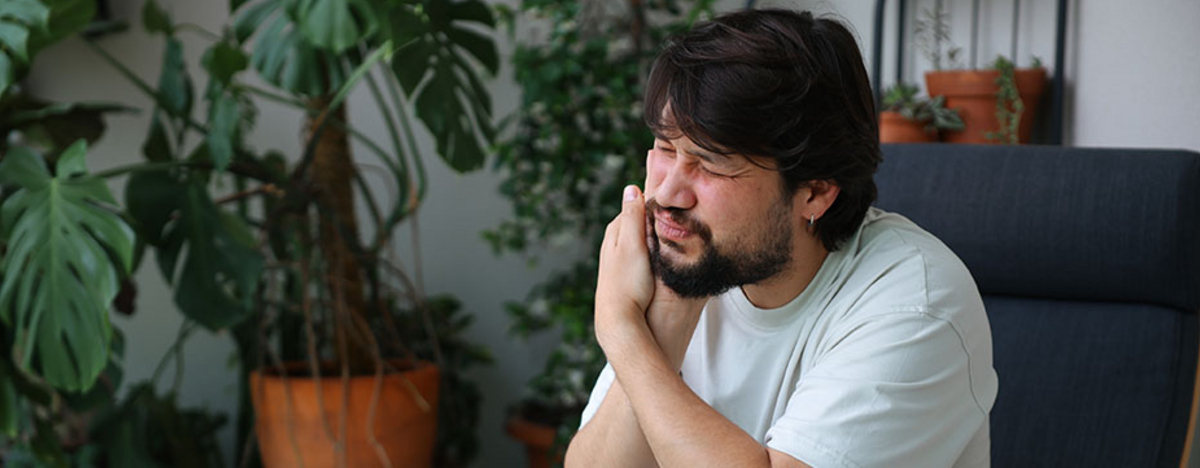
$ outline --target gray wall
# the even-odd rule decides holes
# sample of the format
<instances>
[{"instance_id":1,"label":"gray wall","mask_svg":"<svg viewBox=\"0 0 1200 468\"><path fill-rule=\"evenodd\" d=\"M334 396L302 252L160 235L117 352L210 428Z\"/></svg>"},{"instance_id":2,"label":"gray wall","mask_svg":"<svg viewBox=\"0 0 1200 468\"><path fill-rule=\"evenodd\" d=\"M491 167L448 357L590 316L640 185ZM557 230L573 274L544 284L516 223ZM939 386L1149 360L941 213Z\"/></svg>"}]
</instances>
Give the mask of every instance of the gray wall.
<instances>
[{"instance_id":1,"label":"gray wall","mask_svg":"<svg viewBox=\"0 0 1200 468\"><path fill-rule=\"evenodd\" d=\"M1138 2L1073 0L1069 34L1067 124L1067 143L1082 146L1172 147L1200 149L1200 30L1193 26L1200 13L1200 2L1185 0ZM505 408L520 398L525 382L539 370L555 336L543 336L530 343L522 343L505 334L509 321L502 311L503 301L518 299L553 267L552 263L530 271L519 258L495 258L480 239L479 231L494 225L510 211L496 191L500 179L489 171L457 176L438 163L430 164L431 188L420 222L426 282L431 293L452 292L477 319L468 337L491 348L498 364L475 375L485 391L485 406L480 431L484 441L479 466L512 466L524 457L520 447L501 432ZM109 100L132 104L149 111L151 103L82 44L73 39L42 55L27 85L39 95L60 100ZM131 319L116 316L112 322L127 335L126 381L146 379L172 342L181 319L160 276L148 258L139 273L139 312ZM206 405L221 412L234 410L236 377L228 365L233 349L229 336L199 333L187 343L181 399L186 404ZM134 25L131 31L99 42L146 79L156 81L162 48L162 40L145 36L140 27L141 0L112 0L114 15ZM111 117L109 133L88 155L91 170L135 162L148 125L148 111L138 115ZM1053 64L1053 0L1024 1L1017 63L1025 64L1035 55ZM301 115L291 110L262 103L258 126L250 139L255 146L279 148L290 154L299 153ZM872 1L760 2L760 5L797 6L839 14L856 30L867 58L872 38ZM1008 51L1009 1L988 1L980 60ZM160 0L173 15L213 30L227 21L226 1ZM368 95L350 96L351 123L383 140L385 134ZM490 84L499 116L514 110L519 96L506 63L499 79ZM969 0L946 0L955 22L955 41L966 47ZM906 80L919 83L925 60L911 51L906 62ZM188 64L196 64L206 41L185 32ZM402 251L407 251L409 235L403 232L395 241ZM932 0L910 1L911 12L932 4ZM232 432L225 431L225 453L232 453ZM724 10L741 6L745 2L727 0L720 4ZM173 377L168 371L159 388L168 389ZM506 56L513 47L501 39L501 53ZM569 252L555 252L561 263L573 255ZM885 84L892 82L890 68L885 68ZM894 49L891 31L884 47ZM1148 84L1133 86L1142 77Z\"/></svg>"}]
</instances>

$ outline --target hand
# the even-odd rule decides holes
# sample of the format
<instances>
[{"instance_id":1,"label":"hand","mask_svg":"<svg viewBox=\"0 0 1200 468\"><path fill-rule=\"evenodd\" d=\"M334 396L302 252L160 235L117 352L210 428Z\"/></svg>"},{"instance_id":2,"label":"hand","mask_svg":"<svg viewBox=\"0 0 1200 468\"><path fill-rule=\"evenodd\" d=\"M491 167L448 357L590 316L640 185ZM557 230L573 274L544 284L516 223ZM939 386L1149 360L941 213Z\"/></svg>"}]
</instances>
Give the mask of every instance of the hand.
<instances>
[{"instance_id":1,"label":"hand","mask_svg":"<svg viewBox=\"0 0 1200 468\"><path fill-rule=\"evenodd\" d=\"M650 268L649 253L646 242L645 209L642 192L635 186L631 185L625 188L622 211L607 227L600 254L595 307L595 325L598 341L605 350L622 333L633 327L647 327L645 314L655 295L655 281Z\"/></svg>"}]
</instances>

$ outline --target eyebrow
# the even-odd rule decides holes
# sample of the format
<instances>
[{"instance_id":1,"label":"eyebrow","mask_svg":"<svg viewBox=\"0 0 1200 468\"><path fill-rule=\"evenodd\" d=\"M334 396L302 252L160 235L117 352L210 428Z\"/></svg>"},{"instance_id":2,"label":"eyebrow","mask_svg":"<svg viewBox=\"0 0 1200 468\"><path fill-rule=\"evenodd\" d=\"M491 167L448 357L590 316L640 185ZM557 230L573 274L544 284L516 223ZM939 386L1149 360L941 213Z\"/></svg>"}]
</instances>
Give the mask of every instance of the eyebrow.
<instances>
[{"instance_id":1,"label":"eyebrow","mask_svg":"<svg viewBox=\"0 0 1200 468\"><path fill-rule=\"evenodd\" d=\"M696 147L688 151L687 152L712 164L717 164L721 165L731 163L731 158L726 155L720 155L711 153L696 146ZM668 139L654 131L654 135L657 140L663 141L674 146Z\"/></svg>"}]
</instances>

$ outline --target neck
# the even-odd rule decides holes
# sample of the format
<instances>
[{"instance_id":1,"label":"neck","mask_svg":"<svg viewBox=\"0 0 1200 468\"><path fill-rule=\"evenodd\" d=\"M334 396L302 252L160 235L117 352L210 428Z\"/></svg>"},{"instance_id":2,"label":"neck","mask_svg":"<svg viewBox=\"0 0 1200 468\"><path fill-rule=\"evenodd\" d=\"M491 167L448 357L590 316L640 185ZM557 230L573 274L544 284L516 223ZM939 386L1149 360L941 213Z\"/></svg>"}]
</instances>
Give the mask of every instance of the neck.
<instances>
[{"instance_id":1,"label":"neck","mask_svg":"<svg viewBox=\"0 0 1200 468\"><path fill-rule=\"evenodd\" d=\"M750 302L756 307L763 309L772 309L782 307L797 297L806 289L821 267L828 253L821 242L814 236L802 235L793 244L793 254L788 267L778 274L758 283L742 286L742 290Z\"/></svg>"}]
</instances>

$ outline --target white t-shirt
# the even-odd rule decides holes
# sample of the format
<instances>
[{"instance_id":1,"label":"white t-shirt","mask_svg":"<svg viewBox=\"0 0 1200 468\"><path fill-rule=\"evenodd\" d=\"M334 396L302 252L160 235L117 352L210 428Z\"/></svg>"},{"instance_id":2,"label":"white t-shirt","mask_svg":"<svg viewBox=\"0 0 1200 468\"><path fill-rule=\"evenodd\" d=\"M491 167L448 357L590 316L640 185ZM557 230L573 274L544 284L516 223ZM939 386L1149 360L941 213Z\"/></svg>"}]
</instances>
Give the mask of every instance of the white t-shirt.
<instances>
[{"instance_id":1,"label":"white t-shirt","mask_svg":"<svg viewBox=\"0 0 1200 468\"><path fill-rule=\"evenodd\" d=\"M904 217L871 207L859 231L837 251L830 253L809 286L786 306L768 310L755 307L738 287L707 302L681 368L685 382L700 398L760 442L815 467L937 467L990 465L989 415L999 384L993 368L991 333L980 294L965 266L943 243ZM582 429L597 411L615 376L611 366L603 368L583 414Z\"/></svg>"}]
</instances>

